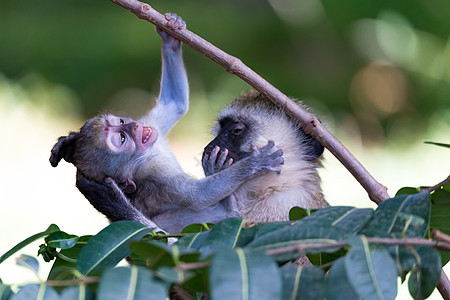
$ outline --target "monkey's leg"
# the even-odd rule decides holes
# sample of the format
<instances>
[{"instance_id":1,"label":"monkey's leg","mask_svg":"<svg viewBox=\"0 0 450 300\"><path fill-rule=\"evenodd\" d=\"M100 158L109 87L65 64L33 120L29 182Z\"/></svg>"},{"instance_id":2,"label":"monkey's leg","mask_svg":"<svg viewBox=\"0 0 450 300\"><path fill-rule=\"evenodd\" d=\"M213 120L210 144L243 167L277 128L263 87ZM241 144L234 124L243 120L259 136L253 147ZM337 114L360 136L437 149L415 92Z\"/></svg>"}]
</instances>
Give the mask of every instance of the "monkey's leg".
<instances>
[{"instance_id":1,"label":"monkey's leg","mask_svg":"<svg viewBox=\"0 0 450 300\"><path fill-rule=\"evenodd\" d=\"M183 61L181 45L180 41L159 29L156 29L162 40L162 73L160 94L158 98L156 106L145 116L138 121L147 126L155 126L157 123L159 134L166 135L179 119L187 112L189 105L189 89L187 77ZM168 23L172 28L181 30L187 27L185 23L178 15L167 13L165 16Z\"/></svg>"}]
</instances>

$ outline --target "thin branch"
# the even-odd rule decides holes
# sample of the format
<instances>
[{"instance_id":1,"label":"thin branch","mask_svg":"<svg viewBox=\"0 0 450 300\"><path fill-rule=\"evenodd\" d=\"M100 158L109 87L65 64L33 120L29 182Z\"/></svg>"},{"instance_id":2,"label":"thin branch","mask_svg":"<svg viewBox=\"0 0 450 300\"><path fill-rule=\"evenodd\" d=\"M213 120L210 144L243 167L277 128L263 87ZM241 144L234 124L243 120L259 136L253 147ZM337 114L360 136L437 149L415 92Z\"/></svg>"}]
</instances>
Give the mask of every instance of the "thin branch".
<instances>
[{"instance_id":1,"label":"thin branch","mask_svg":"<svg viewBox=\"0 0 450 300\"><path fill-rule=\"evenodd\" d=\"M450 184L450 174L448 177L439 183L431 187L429 187L422 190L426 190L430 192L433 192L439 189L445 185Z\"/></svg>"},{"instance_id":2,"label":"thin branch","mask_svg":"<svg viewBox=\"0 0 450 300\"><path fill-rule=\"evenodd\" d=\"M441 241L448 243L450 243L450 236L438 230L434 230L431 232L431 236L434 240Z\"/></svg>"},{"instance_id":3,"label":"thin branch","mask_svg":"<svg viewBox=\"0 0 450 300\"><path fill-rule=\"evenodd\" d=\"M66 286L73 286L83 284L89 284L101 282L99 277L85 277L83 278L71 280L49 280L44 283L48 286L61 286L59 287Z\"/></svg>"},{"instance_id":4,"label":"thin branch","mask_svg":"<svg viewBox=\"0 0 450 300\"><path fill-rule=\"evenodd\" d=\"M255 89L263 94L276 104L284 108L286 112L299 122L305 132L311 135L332 153L349 171L368 193L370 199L378 204L387 199L390 198L387 192L387 188L374 179L372 176L343 144L334 137L314 116L297 105L290 99L245 65L238 59L227 54L210 43L186 29L179 30L175 30L167 26L167 22L163 16L149 5L136 0L109 0L131 11L139 18L146 20L152 23L162 30L177 38L186 44L214 61L223 67L230 73L234 74L242 79ZM441 293L445 299L450 298L449 289L443 289ZM447 287L450 286L447 278L446 282L439 282Z\"/></svg>"},{"instance_id":5,"label":"thin branch","mask_svg":"<svg viewBox=\"0 0 450 300\"><path fill-rule=\"evenodd\" d=\"M180 262L180 264L173 269L180 271L185 271L197 269L205 268L210 266L210 261L206 261L202 262L188 263Z\"/></svg>"},{"instance_id":6,"label":"thin branch","mask_svg":"<svg viewBox=\"0 0 450 300\"><path fill-rule=\"evenodd\" d=\"M450 282L447 276L443 270L442 269L439 282L437 286L437 288L444 300L450 300Z\"/></svg>"},{"instance_id":7,"label":"thin branch","mask_svg":"<svg viewBox=\"0 0 450 300\"><path fill-rule=\"evenodd\" d=\"M434 240L418 238L404 238L400 239L390 238L386 238L368 237L367 240L371 243L375 243L385 245L416 246L414 245L430 246L442 251L450 251L450 243L438 240ZM321 249L321 250L346 247L350 245L345 241L334 241L332 242L318 242L314 243L308 242L300 242L287 246L268 250L264 253L268 255L276 255L296 251L303 255L305 250L314 249ZM210 265L210 261L205 261L203 262L187 263L181 262L175 269L179 271L185 271L209 267ZM450 239L450 237L442 233L441 237L445 240Z\"/></svg>"},{"instance_id":8,"label":"thin branch","mask_svg":"<svg viewBox=\"0 0 450 300\"><path fill-rule=\"evenodd\" d=\"M162 15L147 4L136 0L110 0L135 14L138 18L146 20L180 40L190 47L211 59L226 69L226 71L239 77L276 104L284 109L293 118L299 122L305 132L309 134L319 141L326 148L344 165L363 187L367 192L370 198L378 204L389 197L386 187L377 182L363 166L343 144L339 141L320 123L316 117L299 106L293 101L252 70L245 65L241 60L226 53L187 29L173 29L167 26L167 22L163 15Z\"/></svg>"},{"instance_id":9,"label":"thin branch","mask_svg":"<svg viewBox=\"0 0 450 300\"><path fill-rule=\"evenodd\" d=\"M418 245L431 246L441 251L450 251L450 243L426 239L416 238L411 238L397 239L387 238L367 237L368 242L380 244L385 245L392 245L411 246ZM350 245L344 241L340 241L338 242L323 242L313 243L303 242L299 242L295 244L284 247L273 249L267 250L266 253L268 255L273 255L297 251L302 254L306 250L310 249L314 249L321 248L319 249L340 248L348 246Z\"/></svg>"}]
</instances>

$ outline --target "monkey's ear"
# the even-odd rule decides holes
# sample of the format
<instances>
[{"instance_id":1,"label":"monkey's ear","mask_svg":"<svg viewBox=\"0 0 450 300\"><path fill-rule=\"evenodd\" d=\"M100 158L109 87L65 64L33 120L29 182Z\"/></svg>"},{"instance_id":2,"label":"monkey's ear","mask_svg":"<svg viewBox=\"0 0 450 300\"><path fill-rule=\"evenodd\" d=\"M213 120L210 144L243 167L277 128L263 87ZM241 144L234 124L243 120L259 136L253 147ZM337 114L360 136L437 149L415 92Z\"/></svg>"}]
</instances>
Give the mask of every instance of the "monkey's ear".
<instances>
[{"instance_id":1,"label":"monkey's ear","mask_svg":"<svg viewBox=\"0 0 450 300\"><path fill-rule=\"evenodd\" d=\"M308 134L304 134L304 138L303 143L306 148L306 155L307 155L306 159L309 160L314 160L318 158L323 154L324 150L324 146L318 142L318 141Z\"/></svg>"},{"instance_id":2,"label":"monkey's ear","mask_svg":"<svg viewBox=\"0 0 450 300\"><path fill-rule=\"evenodd\" d=\"M51 155L49 160L52 166L55 167L57 166L61 159L63 159L70 163L74 162L73 156L75 149L76 144L76 140L79 134L78 132L72 132L67 136L63 136L59 138L57 142L54 146L51 151Z\"/></svg>"}]
</instances>

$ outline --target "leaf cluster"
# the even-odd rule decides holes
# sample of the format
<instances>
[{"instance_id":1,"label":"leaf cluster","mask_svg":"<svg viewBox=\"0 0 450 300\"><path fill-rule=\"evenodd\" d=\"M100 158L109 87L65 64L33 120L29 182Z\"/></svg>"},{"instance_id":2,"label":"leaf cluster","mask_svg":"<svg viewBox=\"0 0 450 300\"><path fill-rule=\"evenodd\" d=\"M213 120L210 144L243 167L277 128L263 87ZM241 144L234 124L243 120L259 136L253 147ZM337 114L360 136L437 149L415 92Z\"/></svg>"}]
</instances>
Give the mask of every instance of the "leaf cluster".
<instances>
[{"instance_id":1,"label":"leaf cluster","mask_svg":"<svg viewBox=\"0 0 450 300\"><path fill-rule=\"evenodd\" d=\"M94 236L75 236L63 232L55 225L25 240L0 257L0 263L29 243L45 236L44 244L40 246L39 253L46 261L55 260L47 279L35 284L24 285L15 294L9 285L0 282L0 299L157 299L166 299L171 291L182 288L186 292L197 298L207 295L214 299L395 299L397 292L397 279L405 280L407 273L409 290L413 299L424 299L431 294L439 280L442 263L448 260L430 245L395 243L400 240L424 238L429 234L430 226L447 232L449 225L437 212L432 212L432 206L447 207L450 202L450 192L445 187L431 194L427 191L411 194L400 194L383 202L376 210L343 206L331 207L311 211L295 208L290 212L291 221L271 223L251 223L239 218L226 219L214 226L206 224L188 226L176 243L169 245L163 240L170 236L153 232L142 224L126 221L112 223ZM35 257L23 255L18 260L18 264L37 272L39 266ZM125 266L116 265L125 258L132 263ZM304 265L307 256L313 265ZM414 189L406 189L402 192L418 192Z\"/></svg>"}]
</instances>

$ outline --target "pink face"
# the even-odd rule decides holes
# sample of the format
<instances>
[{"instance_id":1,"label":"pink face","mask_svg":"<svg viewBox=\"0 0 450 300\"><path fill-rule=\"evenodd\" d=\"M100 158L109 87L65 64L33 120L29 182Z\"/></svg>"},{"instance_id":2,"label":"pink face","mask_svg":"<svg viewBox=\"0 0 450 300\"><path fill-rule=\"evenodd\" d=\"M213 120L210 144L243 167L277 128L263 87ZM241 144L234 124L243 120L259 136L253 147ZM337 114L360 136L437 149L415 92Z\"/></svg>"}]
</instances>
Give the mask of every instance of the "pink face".
<instances>
[{"instance_id":1,"label":"pink face","mask_svg":"<svg viewBox=\"0 0 450 300\"><path fill-rule=\"evenodd\" d=\"M107 125L105 128L106 133L105 140L106 146L115 153L133 151L143 152L153 145L157 139L158 135L157 131L151 127L145 127L140 123L129 118L119 117L109 115L107 118Z\"/></svg>"}]
</instances>

